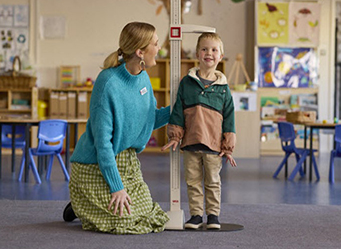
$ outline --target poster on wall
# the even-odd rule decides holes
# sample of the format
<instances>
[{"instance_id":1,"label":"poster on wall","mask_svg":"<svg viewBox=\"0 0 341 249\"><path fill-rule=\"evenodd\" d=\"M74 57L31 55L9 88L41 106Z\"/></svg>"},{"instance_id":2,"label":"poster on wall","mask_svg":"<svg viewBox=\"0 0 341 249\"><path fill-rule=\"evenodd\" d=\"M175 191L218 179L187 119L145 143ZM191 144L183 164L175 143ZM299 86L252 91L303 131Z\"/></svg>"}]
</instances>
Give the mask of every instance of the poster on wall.
<instances>
[{"instance_id":1,"label":"poster on wall","mask_svg":"<svg viewBox=\"0 0 341 249\"><path fill-rule=\"evenodd\" d=\"M1 41L0 52L0 71L6 71L12 69L12 63L15 56L19 56L21 60L23 69L29 64L29 10L28 5L0 5L0 37Z\"/></svg>"},{"instance_id":2,"label":"poster on wall","mask_svg":"<svg viewBox=\"0 0 341 249\"><path fill-rule=\"evenodd\" d=\"M0 5L0 25L6 27L11 27L13 24L13 11L14 13L13 6L11 5Z\"/></svg>"},{"instance_id":3,"label":"poster on wall","mask_svg":"<svg viewBox=\"0 0 341 249\"><path fill-rule=\"evenodd\" d=\"M257 95L256 93L246 92L234 92L232 93L235 110L236 111L251 111L255 112L257 108Z\"/></svg>"},{"instance_id":4,"label":"poster on wall","mask_svg":"<svg viewBox=\"0 0 341 249\"><path fill-rule=\"evenodd\" d=\"M14 21L13 25L17 27L28 27L29 21L29 10L28 5L15 5L14 8Z\"/></svg>"},{"instance_id":5,"label":"poster on wall","mask_svg":"<svg viewBox=\"0 0 341 249\"><path fill-rule=\"evenodd\" d=\"M260 47L258 50L258 66L257 70L258 86L261 87L286 87L290 88L311 87L317 82L317 60L316 51L312 48L294 48L272 47Z\"/></svg>"},{"instance_id":6,"label":"poster on wall","mask_svg":"<svg viewBox=\"0 0 341 249\"><path fill-rule=\"evenodd\" d=\"M319 3L297 2L292 1L288 2L272 1L258 1L256 14L257 34L257 44L265 46L270 45L286 45L298 47L317 47L319 43L320 15L321 11L321 6Z\"/></svg>"},{"instance_id":7,"label":"poster on wall","mask_svg":"<svg viewBox=\"0 0 341 249\"><path fill-rule=\"evenodd\" d=\"M316 3L294 2L289 3L289 43L294 44L298 46L304 46L317 47L319 44L319 39L320 17L320 4Z\"/></svg>"},{"instance_id":8,"label":"poster on wall","mask_svg":"<svg viewBox=\"0 0 341 249\"><path fill-rule=\"evenodd\" d=\"M289 30L288 25L288 19L289 3L272 2L268 3L269 2L259 2L257 6L257 44L287 44L289 40L289 36L288 34Z\"/></svg>"}]
</instances>

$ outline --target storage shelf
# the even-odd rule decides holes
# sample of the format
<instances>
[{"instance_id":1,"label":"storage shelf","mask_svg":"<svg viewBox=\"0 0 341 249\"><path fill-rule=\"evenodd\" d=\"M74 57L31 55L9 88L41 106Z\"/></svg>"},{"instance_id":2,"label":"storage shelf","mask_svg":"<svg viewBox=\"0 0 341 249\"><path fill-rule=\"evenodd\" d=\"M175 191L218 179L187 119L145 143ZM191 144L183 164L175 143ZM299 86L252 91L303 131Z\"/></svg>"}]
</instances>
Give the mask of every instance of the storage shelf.
<instances>
[{"instance_id":1,"label":"storage shelf","mask_svg":"<svg viewBox=\"0 0 341 249\"><path fill-rule=\"evenodd\" d=\"M277 97L283 100L287 105L289 102L290 96L298 94L318 94L318 88L258 88L257 94L258 94L259 117L261 117L261 97ZM279 138L275 139L271 139L266 141L260 141L260 155L283 155L283 151L281 147L281 143ZM265 118L260 120L260 130L262 126L272 125L271 124L276 118ZM295 143L297 147L303 147L303 139L295 139ZM318 149L319 144L318 141L314 141L313 144L314 149ZM308 140L307 142L307 148L308 146Z\"/></svg>"},{"instance_id":2,"label":"storage shelf","mask_svg":"<svg viewBox=\"0 0 341 249\"><path fill-rule=\"evenodd\" d=\"M38 100L38 90L35 86L31 88L15 89L0 89L0 102L1 104L0 113L5 114L28 114L32 117L34 118L38 116L37 110ZM13 99L16 103L19 100L25 100L26 103L29 103L29 105L23 105L24 109L13 109L13 106L21 106L17 104L17 103L13 104Z\"/></svg>"}]
</instances>

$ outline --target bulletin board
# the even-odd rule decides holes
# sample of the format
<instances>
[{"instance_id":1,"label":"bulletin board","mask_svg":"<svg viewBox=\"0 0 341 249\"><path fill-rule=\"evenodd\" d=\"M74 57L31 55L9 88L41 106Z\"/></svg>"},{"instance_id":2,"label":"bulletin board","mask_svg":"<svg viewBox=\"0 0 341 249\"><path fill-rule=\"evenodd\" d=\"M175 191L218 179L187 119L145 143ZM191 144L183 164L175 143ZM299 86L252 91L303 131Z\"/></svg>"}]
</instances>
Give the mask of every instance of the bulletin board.
<instances>
[{"instance_id":1,"label":"bulletin board","mask_svg":"<svg viewBox=\"0 0 341 249\"><path fill-rule=\"evenodd\" d=\"M22 68L25 69L29 64L29 5L0 5L0 37L1 41L0 52L0 71L12 69L12 63L15 56L19 56L21 60L22 64Z\"/></svg>"},{"instance_id":2,"label":"bulletin board","mask_svg":"<svg viewBox=\"0 0 341 249\"><path fill-rule=\"evenodd\" d=\"M317 2L307 2L293 1L255 0L255 7L256 42L255 55L255 80L258 84L258 87L278 87L301 88L311 87L317 83L318 71L318 58L317 54L319 41L321 5Z\"/></svg>"}]
</instances>

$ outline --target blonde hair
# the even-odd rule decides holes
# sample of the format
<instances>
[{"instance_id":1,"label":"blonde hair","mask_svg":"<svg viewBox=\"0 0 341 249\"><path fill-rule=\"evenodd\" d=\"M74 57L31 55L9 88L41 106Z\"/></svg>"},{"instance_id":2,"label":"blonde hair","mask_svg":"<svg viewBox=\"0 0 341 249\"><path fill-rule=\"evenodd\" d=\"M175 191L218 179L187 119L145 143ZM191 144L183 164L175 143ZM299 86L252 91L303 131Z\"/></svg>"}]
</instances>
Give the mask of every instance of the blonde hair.
<instances>
[{"instance_id":1,"label":"blonde hair","mask_svg":"<svg viewBox=\"0 0 341 249\"><path fill-rule=\"evenodd\" d=\"M137 49L145 50L150 43L156 30L154 26L150 24L141 22L131 22L126 25L121 32L119 40L119 49L108 56L104 61L102 69L106 69L112 67L116 67L120 65L122 61L119 61L119 56L122 56L125 62L129 61L134 55Z\"/></svg>"},{"instance_id":2,"label":"blonde hair","mask_svg":"<svg viewBox=\"0 0 341 249\"><path fill-rule=\"evenodd\" d=\"M197 41L196 52L197 53L199 52L200 46L200 42L204 39L213 39L219 42L220 44L220 46L221 54L224 55L224 50L223 43L219 35L215 33L205 32L203 33L199 36L199 37Z\"/></svg>"}]
</instances>

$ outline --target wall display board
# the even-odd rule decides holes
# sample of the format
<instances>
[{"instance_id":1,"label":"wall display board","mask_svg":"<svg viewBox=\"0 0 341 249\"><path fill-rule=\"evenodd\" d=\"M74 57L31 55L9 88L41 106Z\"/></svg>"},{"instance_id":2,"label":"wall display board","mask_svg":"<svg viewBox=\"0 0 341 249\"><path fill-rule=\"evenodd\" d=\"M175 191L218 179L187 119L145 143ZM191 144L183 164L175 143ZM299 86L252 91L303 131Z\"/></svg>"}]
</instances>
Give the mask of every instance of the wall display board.
<instances>
[{"instance_id":1,"label":"wall display board","mask_svg":"<svg viewBox=\"0 0 341 249\"><path fill-rule=\"evenodd\" d=\"M0 37L1 41L0 52L0 71L12 69L12 62L15 56L19 56L23 64L24 69L27 62L28 64L29 56L29 5L0 5Z\"/></svg>"},{"instance_id":2,"label":"wall display board","mask_svg":"<svg viewBox=\"0 0 341 249\"><path fill-rule=\"evenodd\" d=\"M292 88L311 87L317 83L318 70L317 49L319 42L320 14L321 5L316 2L282 1L271 1L257 0L255 3L256 32L255 65L255 79L259 87L287 87Z\"/></svg>"},{"instance_id":3,"label":"wall display board","mask_svg":"<svg viewBox=\"0 0 341 249\"><path fill-rule=\"evenodd\" d=\"M307 87L311 87L316 83L318 75L317 70L317 58L315 50L312 48L294 48L272 47L259 47L258 50L257 75L258 83L259 87L287 87L292 88Z\"/></svg>"},{"instance_id":4,"label":"wall display board","mask_svg":"<svg viewBox=\"0 0 341 249\"><path fill-rule=\"evenodd\" d=\"M320 25L321 5L317 0L306 1L294 0L255 0L255 62L255 80L259 87L257 92L258 98L258 105L260 112L260 151L261 155L269 155L282 154L281 144L278 135L277 125L273 121L285 120L287 111L294 108L300 110L307 108L317 110L318 79L318 54ZM299 95L299 101L294 102L294 97ZM309 94L309 96L303 96L303 94ZM303 143L301 140L299 144Z\"/></svg>"}]
</instances>

